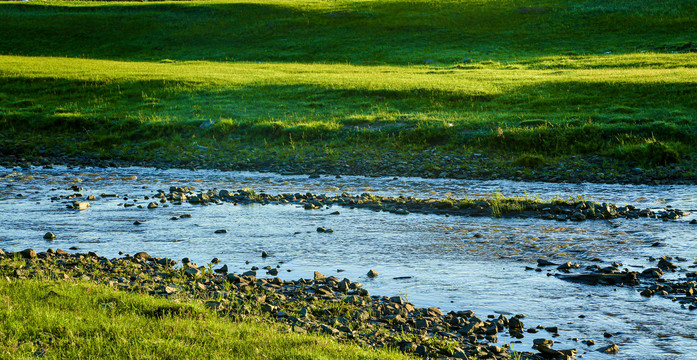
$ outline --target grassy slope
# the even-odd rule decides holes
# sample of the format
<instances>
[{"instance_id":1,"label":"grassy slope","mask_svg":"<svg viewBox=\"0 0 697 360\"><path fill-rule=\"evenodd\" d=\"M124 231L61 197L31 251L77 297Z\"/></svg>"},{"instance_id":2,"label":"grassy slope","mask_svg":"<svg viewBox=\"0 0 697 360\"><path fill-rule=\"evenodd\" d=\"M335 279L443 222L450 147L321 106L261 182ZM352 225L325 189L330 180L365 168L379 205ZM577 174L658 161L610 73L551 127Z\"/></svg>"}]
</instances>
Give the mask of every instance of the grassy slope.
<instances>
[{"instance_id":1,"label":"grassy slope","mask_svg":"<svg viewBox=\"0 0 697 360\"><path fill-rule=\"evenodd\" d=\"M193 144L209 146L231 163L244 163L258 157L279 158L295 152L332 159L354 151L395 151L410 160L410 153L435 147L443 151L468 154L475 152L500 153L505 159L525 159L530 155L560 159L572 155L600 154L648 167L684 159L692 160L697 138L697 82L695 53L659 54L681 50L680 46L697 37L697 4L683 0L656 3L644 1L477 1L300 1L141 3L49 3L0 5L0 32L14 34L0 39L0 53L20 56L0 56L0 124L9 138L49 144L59 142L60 151L96 153L109 157L197 156ZM198 125L211 118L216 125L202 130ZM77 59L73 56L112 60L108 62ZM434 64L413 66L428 59Z\"/></svg>"},{"instance_id":2,"label":"grassy slope","mask_svg":"<svg viewBox=\"0 0 697 360\"><path fill-rule=\"evenodd\" d=\"M145 295L122 292L100 285L81 283L32 280L17 280L7 281L3 279L0 284L0 356L4 359L24 359L39 357L47 359L101 359L105 358L134 359L228 359L232 355L236 359L404 359L410 358L395 352L362 349L351 344L338 344L329 337L288 333L279 326L248 321L234 322L217 315L200 304L178 303Z\"/></svg>"}]
</instances>

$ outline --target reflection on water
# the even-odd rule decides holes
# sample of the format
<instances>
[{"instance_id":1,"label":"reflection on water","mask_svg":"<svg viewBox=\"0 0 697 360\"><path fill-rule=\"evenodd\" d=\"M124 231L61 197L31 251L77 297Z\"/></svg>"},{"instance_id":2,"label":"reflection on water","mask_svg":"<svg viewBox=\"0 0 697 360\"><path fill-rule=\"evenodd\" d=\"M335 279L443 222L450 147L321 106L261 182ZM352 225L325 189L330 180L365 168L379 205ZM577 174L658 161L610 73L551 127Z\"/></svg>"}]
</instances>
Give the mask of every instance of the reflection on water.
<instances>
[{"instance_id":1,"label":"reflection on water","mask_svg":"<svg viewBox=\"0 0 697 360\"><path fill-rule=\"evenodd\" d=\"M113 258L120 251L131 253L142 251L178 259L188 257L202 265L217 256L234 271L248 270L252 266L280 265L282 278L311 277L314 270L364 283L371 293L385 295L404 294L417 306L436 305L446 310L472 309L481 315L500 313L524 313L526 327L559 326L561 336L555 339L555 348L578 348L585 359L611 358L592 350L611 341L620 345L619 359L691 358L697 349L693 333L697 323L691 313L665 298L642 298L635 289L587 286L563 282L542 272L524 271L540 257L585 263L598 258L604 263L621 262L626 267L650 266L647 257L678 256L689 259L678 264L687 269L697 256L697 226L688 224L694 214L673 223L653 219L600 221L576 223L523 219L498 219L412 214L403 216L360 209L334 208L308 211L293 205L171 205L151 210L122 206L124 196L145 206L150 200L143 198L174 186L194 186L198 189L238 189L247 187L270 193L360 193L368 191L382 195L428 197L443 196L470 197L485 196L499 190L505 195L524 195L544 198L583 195L586 199L659 208L670 206L686 210L697 209L697 186L661 186L651 187L618 185L521 183L506 181L474 181L403 178L326 177L315 179L299 176L230 172L143 169L70 169L59 167L48 170L35 168L18 173L0 167L0 248L13 251L31 247L40 250L75 246ZM50 201L50 197L73 194L72 185L82 187L81 194L98 196L89 210L77 212L65 209L64 200ZM533 338L550 337L546 332L530 334L513 348L528 351ZM574 340L594 339L598 345L590 348ZM57 238L49 242L42 238L46 231L56 232ZM381 274L373 280L365 275L372 268ZM333 229L334 233L319 233L314 230L321 226ZM608 340L602 336L606 331L616 335ZM103 193L116 194L120 197L98 197ZM170 219L185 213L193 218ZM267 251L272 255L264 260L260 251ZM216 234L218 229L227 229L228 233Z\"/></svg>"}]
</instances>

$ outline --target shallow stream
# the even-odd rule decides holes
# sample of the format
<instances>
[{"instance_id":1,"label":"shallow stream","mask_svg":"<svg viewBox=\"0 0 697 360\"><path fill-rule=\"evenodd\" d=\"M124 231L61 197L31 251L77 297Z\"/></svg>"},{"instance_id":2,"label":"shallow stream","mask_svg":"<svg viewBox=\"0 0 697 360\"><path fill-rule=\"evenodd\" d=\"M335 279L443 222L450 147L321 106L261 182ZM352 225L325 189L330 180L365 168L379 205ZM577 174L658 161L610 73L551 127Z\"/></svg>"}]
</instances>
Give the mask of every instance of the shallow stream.
<instances>
[{"instance_id":1,"label":"shallow stream","mask_svg":"<svg viewBox=\"0 0 697 360\"><path fill-rule=\"evenodd\" d=\"M666 255L688 259L677 264L690 271L697 256L697 225L687 224L697 214L697 186L654 186L532 183L503 181L477 181L407 178L330 177L286 176L259 173L175 170L140 168L56 168L0 169L0 248L14 252L30 247L40 251L78 246L80 252L94 251L103 256L116 257L119 251L132 254L141 251L178 260L186 256L203 266L216 256L233 271L242 272L254 267L279 266L282 279L311 278L314 271L362 282L372 295L402 295L417 306L438 306L445 310L473 310L482 317L493 313L525 314L525 327L558 326L560 336L555 338L554 349L577 348L584 359L693 359L697 351L697 320L694 313L665 297L643 298L635 288L571 284L547 275L547 271L525 271L526 266L534 267L539 257L558 262L573 261L588 266L594 258L602 260L600 264L621 263L632 271L656 265L647 259ZM159 189L167 191L170 186L195 186L197 190L254 188L256 192L277 193L353 194L370 193L387 196L444 197L481 197L500 191L504 196L553 197L582 197L591 200L659 209L673 206L693 214L674 222L652 219L570 222L529 219L496 219L414 214L404 215L338 207L310 211L294 205L169 205L152 209L123 206L125 196L145 206ZM76 193L68 188L74 185L84 188L79 193L98 197L86 211L67 210L65 200L50 201L51 197ZM531 351L532 338L553 338L543 330L512 344L516 350ZM605 355L593 350L614 342L620 346L619 355ZM590 347L574 340L594 339L597 344ZM42 238L49 230L58 236L51 242ZM381 274L372 280L365 276L370 268ZM332 228L334 233L317 233L316 227ZM193 218L170 220L184 213L191 214ZM260 258L262 250L270 253L269 258ZM106 192L120 197L99 197ZM605 332L615 335L604 339ZM222 228L229 232L216 234Z\"/></svg>"}]
</instances>

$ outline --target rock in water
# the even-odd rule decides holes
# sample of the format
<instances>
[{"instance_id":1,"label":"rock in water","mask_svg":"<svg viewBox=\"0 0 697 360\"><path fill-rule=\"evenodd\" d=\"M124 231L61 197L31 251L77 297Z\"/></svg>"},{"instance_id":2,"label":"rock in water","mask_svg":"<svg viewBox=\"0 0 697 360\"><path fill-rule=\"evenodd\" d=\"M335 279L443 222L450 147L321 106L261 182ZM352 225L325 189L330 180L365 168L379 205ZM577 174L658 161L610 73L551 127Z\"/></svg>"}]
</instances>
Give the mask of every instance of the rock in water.
<instances>
[{"instance_id":1,"label":"rock in water","mask_svg":"<svg viewBox=\"0 0 697 360\"><path fill-rule=\"evenodd\" d=\"M368 277L372 278L377 277L379 273L376 271L371 269L367 274Z\"/></svg>"},{"instance_id":2,"label":"rock in water","mask_svg":"<svg viewBox=\"0 0 697 360\"><path fill-rule=\"evenodd\" d=\"M73 205L73 209L80 210L84 210L90 208L90 204L86 202L74 202Z\"/></svg>"},{"instance_id":3,"label":"rock in water","mask_svg":"<svg viewBox=\"0 0 697 360\"><path fill-rule=\"evenodd\" d=\"M602 352L608 354L617 354L619 350L618 346L616 344L612 344L598 349L599 352Z\"/></svg>"},{"instance_id":4,"label":"rock in water","mask_svg":"<svg viewBox=\"0 0 697 360\"><path fill-rule=\"evenodd\" d=\"M52 240L56 238L56 236L55 234L51 232L47 232L44 236L43 238L47 240Z\"/></svg>"}]
</instances>

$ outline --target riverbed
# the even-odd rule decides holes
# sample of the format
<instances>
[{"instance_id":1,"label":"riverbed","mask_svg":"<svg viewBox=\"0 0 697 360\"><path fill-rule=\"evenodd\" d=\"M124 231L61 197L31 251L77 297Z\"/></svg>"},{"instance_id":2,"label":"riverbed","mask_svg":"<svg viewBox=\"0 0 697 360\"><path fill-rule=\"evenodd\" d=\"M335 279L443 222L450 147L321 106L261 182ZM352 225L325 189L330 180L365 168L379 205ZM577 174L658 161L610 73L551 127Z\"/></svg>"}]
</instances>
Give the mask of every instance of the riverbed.
<instances>
[{"instance_id":1,"label":"riverbed","mask_svg":"<svg viewBox=\"0 0 697 360\"><path fill-rule=\"evenodd\" d=\"M242 272L255 267L276 266L282 279L311 278L314 271L362 282L371 294L404 296L418 307L438 306L444 310L473 310L478 314L525 314L525 327L559 326L559 336L554 338L556 349L576 348L585 359L692 359L697 350L695 313L664 297L643 298L635 288L572 284L547 275L548 271L529 271L541 257L559 263L570 261L585 265L618 263L633 271L656 265L648 259L669 256L687 259L676 263L683 269L691 269L697 256L697 225L689 225L697 210L697 185L651 185L579 184L349 176L285 176L267 173L175 170L144 168L54 168L0 169L0 249L12 250L80 247L79 252L90 251L109 257L142 251L179 260L185 256L203 266L216 256L233 271ZM622 205L629 204L656 209L678 208L693 214L672 222L655 219L624 219L565 222L535 219L507 219L415 214L403 215L337 206L310 211L296 205L201 205L161 203L155 210L146 207L158 190L168 191L170 186L195 186L197 191L209 189L253 189L258 193L371 194L393 196L477 198L499 192L505 196L523 196L544 199L573 197ZM528 351L534 338L553 337L543 330L512 344L515 350ZM89 195L96 196L89 209L80 211L65 208L75 199L82 201ZM620 352L616 355L601 354L594 350L609 343L619 344ZM57 235L53 241L44 240L43 235L49 231ZM366 274L371 268L380 274L370 279ZM597 345L587 346L580 340L593 339ZM330 233L315 231L320 227L334 230ZM137 206L123 207L123 203L135 201ZM84 195L73 199L65 198L76 193ZM260 257L262 250L270 253L268 258ZM501 337L501 342L517 341Z\"/></svg>"}]
</instances>

